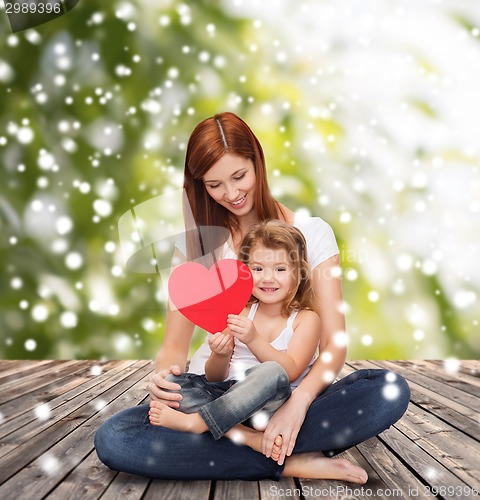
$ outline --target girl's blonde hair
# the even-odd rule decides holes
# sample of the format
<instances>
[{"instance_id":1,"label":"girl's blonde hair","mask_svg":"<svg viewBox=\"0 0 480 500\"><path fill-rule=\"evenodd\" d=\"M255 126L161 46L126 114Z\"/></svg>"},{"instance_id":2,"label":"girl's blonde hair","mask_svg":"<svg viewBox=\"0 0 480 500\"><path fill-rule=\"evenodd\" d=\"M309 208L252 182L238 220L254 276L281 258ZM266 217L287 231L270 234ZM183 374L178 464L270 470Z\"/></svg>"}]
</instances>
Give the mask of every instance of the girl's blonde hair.
<instances>
[{"instance_id":1,"label":"girl's blonde hair","mask_svg":"<svg viewBox=\"0 0 480 500\"><path fill-rule=\"evenodd\" d=\"M306 241L300 230L293 226L280 220L267 220L254 225L245 236L241 244L238 256L241 261L248 265L252 248L256 245L261 245L269 249L284 249L287 253L293 269L293 285L283 304L282 311L282 316L287 317L296 309L303 309L316 310L316 303L312 281L311 270L307 257ZM252 295L248 303L250 305L258 300Z\"/></svg>"}]
</instances>

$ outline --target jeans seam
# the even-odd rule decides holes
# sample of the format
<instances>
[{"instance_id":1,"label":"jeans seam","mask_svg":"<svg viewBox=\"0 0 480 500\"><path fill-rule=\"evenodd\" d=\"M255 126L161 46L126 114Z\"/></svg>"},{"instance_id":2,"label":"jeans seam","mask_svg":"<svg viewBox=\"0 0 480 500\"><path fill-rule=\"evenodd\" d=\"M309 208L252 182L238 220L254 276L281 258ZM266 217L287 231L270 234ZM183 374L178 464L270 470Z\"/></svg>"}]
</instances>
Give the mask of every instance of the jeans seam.
<instances>
[{"instance_id":1,"label":"jeans seam","mask_svg":"<svg viewBox=\"0 0 480 500\"><path fill-rule=\"evenodd\" d=\"M211 414L205 406L199 408L198 412L206 424L215 440L219 440L224 434L213 418Z\"/></svg>"}]
</instances>

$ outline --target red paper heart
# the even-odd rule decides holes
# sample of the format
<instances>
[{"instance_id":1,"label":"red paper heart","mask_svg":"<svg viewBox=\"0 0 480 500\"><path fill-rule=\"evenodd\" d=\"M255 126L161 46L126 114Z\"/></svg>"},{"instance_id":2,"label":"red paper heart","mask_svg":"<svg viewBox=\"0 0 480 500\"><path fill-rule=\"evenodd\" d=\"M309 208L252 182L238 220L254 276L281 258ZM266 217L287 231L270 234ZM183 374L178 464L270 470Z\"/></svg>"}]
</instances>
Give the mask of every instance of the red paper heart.
<instances>
[{"instance_id":1,"label":"red paper heart","mask_svg":"<svg viewBox=\"0 0 480 500\"><path fill-rule=\"evenodd\" d=\"M253 287L253 278L250 270L243 262L233 259L225 259L219 261L208 270L200 264L192 262L183 264L174 269L170 277L168 284L169 295L172 302L179 311L192 322L211 333L222 331L227 327L227 320L228 314L238 314L242 311L251 295Z\"/></svg>"}]
</instances>

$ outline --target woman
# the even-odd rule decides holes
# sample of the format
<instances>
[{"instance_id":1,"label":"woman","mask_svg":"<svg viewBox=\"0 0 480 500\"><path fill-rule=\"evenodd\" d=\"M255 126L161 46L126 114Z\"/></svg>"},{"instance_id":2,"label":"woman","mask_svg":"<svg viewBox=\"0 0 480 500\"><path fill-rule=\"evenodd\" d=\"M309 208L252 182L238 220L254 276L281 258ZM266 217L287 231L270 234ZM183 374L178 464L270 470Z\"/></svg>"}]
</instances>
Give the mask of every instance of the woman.
<instances>
[{"instance_id":1,"label":"woman","mask_svg":"<svg viewBox=\"0 0 480 500\"><path fill-rule=\"evenodd\" d=\"M346 339L339 266L338 248L331 228L320 218L301 218L273 198L268 188L264 156L260 143L246 123L233 113L221 113L203 121L195 128L188 142L184 176L184 185L196 225L226 227L230 234L229 240L221 249L221 258L235 258L240 243L252 224L271 218L280 219L299 228L305 236L321 325L319 356L306 376L287 401L271 418L263 436L263 455L224 437L216 442L208 433L193 435L150 425L148 418L148 404L128 409L111 418L100 427L95 436L95 445L100 459L110 468L151 477L169 479L209 479L232 480L280 479L281 475L309 478L351 480L352 464L347 460L329 458L385 430L402 416L407 407L410 395L408 384L402 377L386 370L360 370L332 384L346 360ZM165 379L169 375L179 375L185 368L194 325L177 311L168 310L164 342L156 358L156 370L149 383L150 398L177 409L181 398L180 386ZM208 344L203 344L193 357L189 368L189 372L202 373L209 354ZM190 259L192 246L188 239L177 247L180 253ZM277 461L270 458L275 441L282 443ZM396 393L397 397L387 399L383 396L386 385L389 394Z\"/></svg>"}]
</instances>

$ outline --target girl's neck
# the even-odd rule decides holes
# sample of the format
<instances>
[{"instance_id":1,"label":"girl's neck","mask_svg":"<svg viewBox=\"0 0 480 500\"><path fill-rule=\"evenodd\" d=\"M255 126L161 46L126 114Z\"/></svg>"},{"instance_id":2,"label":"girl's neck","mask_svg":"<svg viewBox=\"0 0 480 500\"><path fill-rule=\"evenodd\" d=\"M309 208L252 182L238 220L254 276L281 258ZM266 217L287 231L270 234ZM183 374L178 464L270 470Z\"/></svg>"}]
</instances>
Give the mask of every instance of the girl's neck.
<instances>
[{"instance_id":1,"label":"girl's neck","mask_svg":"<svg viewBox=\"0 0 480 500\"><path fill-rule=\"evenodd\" d=\"M257 308L257 312L260 311L262 315L270 317L275 318L282 315L283 302L281 302L270 304L264 303L260 301L259 300Z\"/></svg>"}]
</instances>

